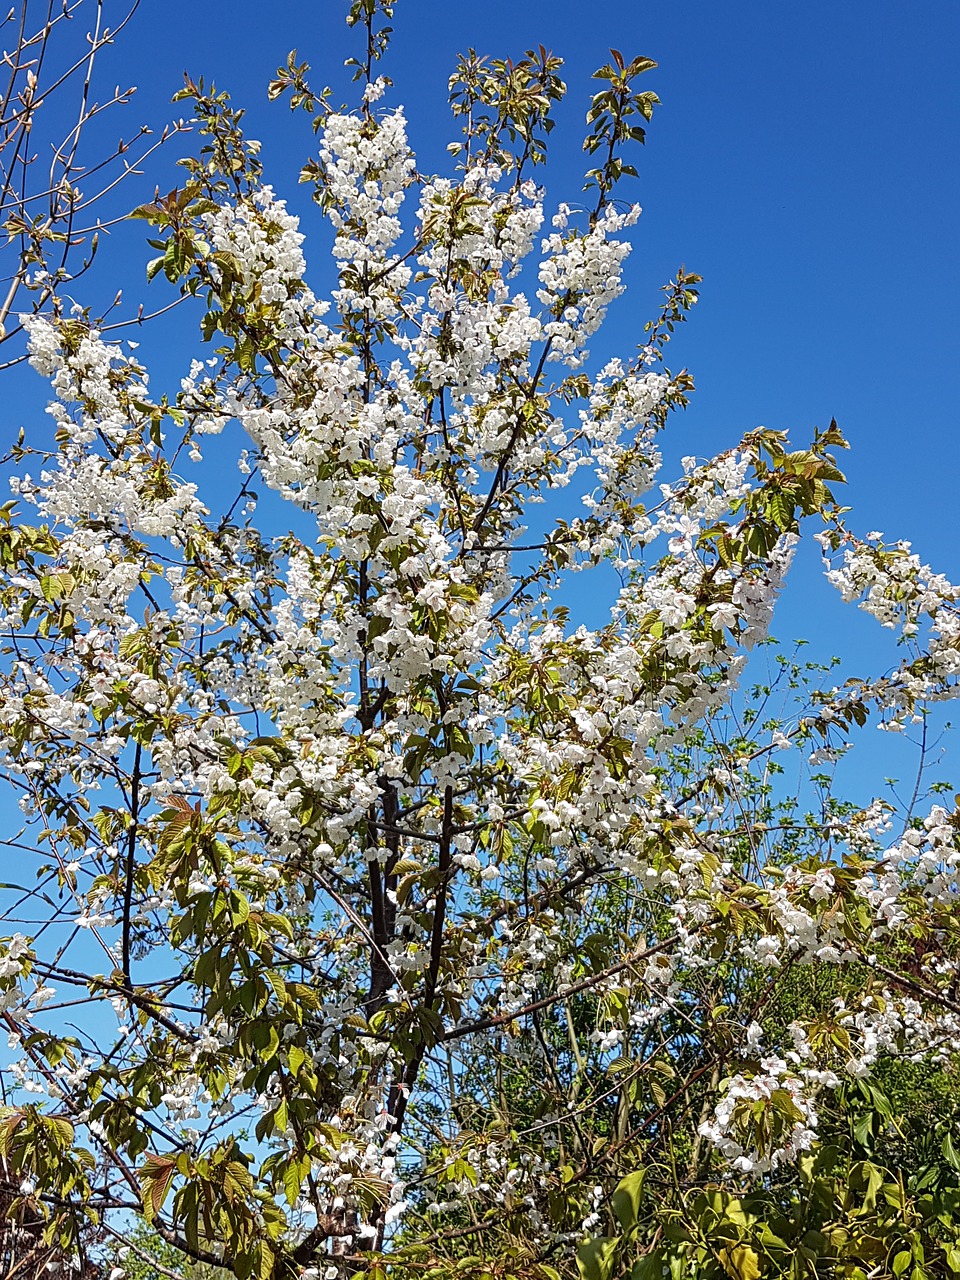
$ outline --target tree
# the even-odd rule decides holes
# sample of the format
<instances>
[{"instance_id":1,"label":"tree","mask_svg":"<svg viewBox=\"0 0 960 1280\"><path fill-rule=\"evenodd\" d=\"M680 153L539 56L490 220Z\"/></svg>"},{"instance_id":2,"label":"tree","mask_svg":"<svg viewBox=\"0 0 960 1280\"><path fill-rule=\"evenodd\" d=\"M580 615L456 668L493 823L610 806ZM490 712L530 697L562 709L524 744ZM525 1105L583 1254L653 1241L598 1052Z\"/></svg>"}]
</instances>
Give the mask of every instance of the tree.
<instances>
[{"instance_id":1,"label":"tree","mask_svg":"<svg viewBox=\"0 0 960 1280\"><path fill-rule=\"evenodd\" d=\"M118 1269L222 1268L238 1276L610 1277L943 1274L960 1260L951 1114L931 1137L926 1096L951 1097L956 1047L956 814L918 789L902 812L880 797L864 808L834 796L829 766L868 721L903 730L957 690L957 590L900 544L853 533L836 498L841 430L832 422L799 450L765 428L657 490L660 433L691 392L691 376L664 368L666 345L697 299L698 277L681 269L634 352L592 371L585 346L619 293L636 209L618 197L658 100L641 85L654 63L611 53L588 112L588 204L559 204L545 233L539 174L563 86L559 60L540 48L513 62L464 56L451 79L451 107L462 128L453 177L420 173L380 69L392 9L382 0L355 0L347 20L365 35L357 110L335 110L292 55L269 89L311 117L320 146L301 174L331 226L338 285L326 303L307 284L302 232L269 185L229 97L197 79L183 89L204 140L179 189L138 209L160 254L149 266L198 303L205 350L175 395L154 397L136 356L107 342L91 317L58 308L26 318L33 364L54 386L55 443L13 449L15 500L2 507L3 771L20 796L24 828L9 844L38 865L7 884L6 920L24 919L0 953L1 1014L11 1041L0 1149L18 1189L12 1211L45 1218L47 1240L95 1262L126 1238ZM838 589L900 632L905 657L882 677L846 683L764 646L774 600L803 525L813 524ZM555 603L564 579L612 565L620 576L608 625L589 631ZM202 466L209 437L245 433L238 490ZM807 770L800 790L781 784L783 751ZM580 514L553 494L582 487ZM753 648L752 689L736 692Z\"/></svg>"},{"instance_id":2,"label":"tree","mask_svg":"<svg viewBox=\"0 0 960 1280\"><path fill-rule=\"evenodd\" d=\"M144 141L152 130L142 125L132 140L119 140L114 147L88 137L99 130L104 114L129 103L135 90L116 87L101 101L96 72L104 51L126 27L138 5L115 8L101 0L72 0L59 6L19 0L0 23L5 38L3 87L0 91L0 223L6 236L0 268L0 342L4 369L25 359L18 310L38 311L59 304L59 294L89 270L96 255L100 233L111 225L110 195L137 171L137 166L182 126L174 126L151 144ZM40 1274L57 1263L58 1251L43 1240L43 1218L12 1203L16 1189L5 1166L0 1169L0 1202L4 1207L0 1247L4 1275Z\"/></svg>"},{"instance_id":3,"label":"tree","mask_svg":"<svg viewBox=\"0 0 960 1280\"><path fill-rule=\"evenodd\" d=\"M163 130L159 138L149 143L150 127L141 124L132 140L120 138L113 147L89 139L90 132L99 130L104 114L130 103L136 89L115 87L103 101L95 97L98 61L134 16L139 0L115 10L103 0L66 0L60 5L18 0L0 25L11 45L3 54L4 81L0 96L0 222L6 234L5 264L0 270L0 344L23 334L17 310L57 309L65 289L89 270L96 255L101 232L122 217L110 217L111 194L139 171L137 167L184 126L182 121ZM18 362L22 355L9 357L9 363Z\"/></svg>"}]
</instances>

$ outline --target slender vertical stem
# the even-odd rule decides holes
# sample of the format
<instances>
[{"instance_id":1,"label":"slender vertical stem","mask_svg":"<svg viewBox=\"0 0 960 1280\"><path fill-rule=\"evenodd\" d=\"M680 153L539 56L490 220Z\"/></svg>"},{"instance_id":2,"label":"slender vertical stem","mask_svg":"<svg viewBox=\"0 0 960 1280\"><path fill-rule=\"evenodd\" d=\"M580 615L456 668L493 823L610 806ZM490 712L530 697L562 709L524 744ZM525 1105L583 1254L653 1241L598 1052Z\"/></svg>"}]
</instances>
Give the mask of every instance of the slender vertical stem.
<instances>
[{"instance_id":1,"label":"slender vertical stem","mask_svg":"<svg viewBox=\"0 0 960 1280\"><path fill-rule=\"evenodd\" d=\"M127 834L127 844L123 908L121 948L121 967L124 984L127 990L132 990L131 966L131 924L133 893L136 862L136 848L139 820L142 746L139 742L136 747L131 778L130 813L131 822Z\"/></svg>"}]
</instances>

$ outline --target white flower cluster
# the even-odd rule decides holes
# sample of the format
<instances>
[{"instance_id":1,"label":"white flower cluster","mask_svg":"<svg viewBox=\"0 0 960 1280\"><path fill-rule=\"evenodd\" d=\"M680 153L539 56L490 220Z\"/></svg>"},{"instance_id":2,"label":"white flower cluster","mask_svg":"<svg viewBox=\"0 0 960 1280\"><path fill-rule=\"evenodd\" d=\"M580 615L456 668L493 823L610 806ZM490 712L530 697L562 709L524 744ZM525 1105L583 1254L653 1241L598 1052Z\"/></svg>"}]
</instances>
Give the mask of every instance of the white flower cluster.
<instances>
[{"instance_id":1,"label":"white flower cluster","mask_svg":"<svg viewBox=\"0 0 960 1280\"><path fill-rule=\"evenodd\" d=\"M775 1170L780 1164L793 1160L803 1151L808 1150L816 1138L817 1113L808 1082L783 1058L771 1053L760 1059L758 1069L747 1074L737 1074L725 1082L722 1095L712 1118L700 1124L699 1132L719 1149L735 1172L756 1176ZM758 1047L762 1033L756 1023L747 1030L747 1043ZM759 1146L756 1139L758 1132L766 1136L767 1142Z\"/></svg>"},{"instance_id":2,"label":"white flower cluster","mask_svg":"<svg viewBox=\"0 0 960 1280\"><path fill-rule=\"evenodd\" d=\"M556 231L543 241L542 250L545 256L539 270L540 288L537 293L538 300L552 311L554 318L543 327L550 342L549 360L562 360L572 368L579 368L587 358L583 343L601 327L609 305L625 290L621 280L624 262L631 249L629 242L610 238L616 233L634 224L639 219L640 209L636 204L626 212L619 212L609 204L586 233Z\"/></svg>"},{"instance_id":3,"label":"white flower cluster","mask_svg":"<svg viewBox=\"0 0 960 1280\"><path fill-rule=\"evenodd\" d=\"M330 202L329 217L338 234L333 254L342 263L362 264L381 261L400 236L402 227L398 217L405 191L415 176L415 161L407 143L406 124L402 110L398 109L377 120L333 113L326 117L321 133L320 161L323 167L325 191Z\"/></svg>"},{"instance_id":4,"label":"white flower cluster","mask_svg":"<svg viewBox=\"0 0 960 1280\"><path fill-rule=\"evenodd\" d=\"M284 201L276 200L271 188L263 186L249 203L228 204L200 216L214 254L225 255L225 262L242 270L242 284L249 289L256 287L257 300L263 304L286 303L291 293L299 289L305 270L305 263L301 247L304 237L299 230L299 220L288 213ZM213 256L209 270L216 284L222 276L221 260Z\"/></svg>"},{"instance_id":5,"label":"white flower cluster","mask_svg":"<svg viewBox=\"0 0 960 1280\"><path fill-rule=\"evenodd\" d=\"M924 618L929 626L923 661L904 660L895 674L862 690L890 713L885 727L900 729L908 719L915 719L917 703L953 699L960 693L960 608L960 589L941 574L934 572L913 553L908 542L885 543L880 532L872 532L864 541L847 534L843 538L841 563L835 565L830 557L838 542L837 534L828 531L818 536L829 567L825 575L847 601L855 601L888 628L898 630L902 641L917 643Z\"/></svg>"}]
</instances>

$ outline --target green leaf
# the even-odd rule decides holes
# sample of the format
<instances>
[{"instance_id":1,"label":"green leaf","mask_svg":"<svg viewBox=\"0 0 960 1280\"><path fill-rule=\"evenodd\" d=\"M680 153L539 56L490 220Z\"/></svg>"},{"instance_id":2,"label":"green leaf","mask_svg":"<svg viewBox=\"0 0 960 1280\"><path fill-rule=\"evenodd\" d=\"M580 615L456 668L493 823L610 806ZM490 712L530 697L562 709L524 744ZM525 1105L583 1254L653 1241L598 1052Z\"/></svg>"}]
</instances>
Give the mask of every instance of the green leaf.
<instances>
[{"instance_id":1,"label":"green leaf","mask_svg":"<svg viewBox=\"0 0 960 1280\"><path fill-rule=\"evenodd\" d=\"M873 1127L874 1115L871 1113L866 1113L858 1118L854 1125L854 1135L858 1143L863 1146L870 1146L873 1133Z\"/></svg>"},{"instance_id":2,"label":"green leaf","mask_svg":"<svg viewBox=\"0 0 960 1280\"><path fill-rule=\"evenodd\" d=\"M299 1161L292 1161L284 1168L283 1177L284 1194L288 1203L291 1207L295 1206L298 1199L305 1174L305 1170Z\"/></svg>"},{"instance_id":3,"label":"green leaf","mask_svg":"<svg viewBox=\"0 0 960 1280\"><path fill-rule=\"evenodd\" d=\"M274 1251L265 1240L260 1240L256 1247L256 1274L259 1280L272 1280L274 1273L276 1256Z\"/></svg>"},{"instance_id":4,"label":"green leaf","mask_svg":"<svg viewBox=\"0 0 960 1280\"><path fill-rule=\"evenodd\" d=\"M145 1165L137 1172L143 1193L144 1215L148 1221L152 1221L160 1211L169 1189L176 1171L176 1162L169 1158L148 1153L145 1158Z\"/></svg>"},{"instance_id":5,"label":"green leaf","mask_svg":"<svg viewBox=\"0 0 960 1280\"><path fill-rule=\"evenodd\" d=\"M273 1113L273 1118L274 1128L277 1133L283 1134L286 1130L288 1126L288 1113L286 1100L282 1099L278 1106Z\"/></svg>"},{"instance_id":6,"label":"green leaf","mask_svg":"<svg viewBox=\"0 0 960 1280\"><path fill-rule=\"evenodd\" d=\"M249 919L250 911L249 901L244 895L235 890L230 895L231 916L233 925L236 927L244 923Z\"/></svg>"},{"instance_id":7,"label":"green leaf","mask_svg":"<svg viewBox=\"0 0 960 1280\"><path fill-rule=\"evenodd\" d=\"M665 1259L662 1252L658 1250L647 1254L635 1263L630 1274L630 1280L662 1280Z\"/></svg>"},{"instance_id":8,"label":"green leaf","mask_svg":"<svg viewBox=\"0 0 960 1280\"><path fill-rule=\"evenodd\" d=\"M759 1280L760 1273L758 1256L750 1246L741 1244L731 1247L722 1249L719 1255L724 1269L731 1280Z\"/></svg>"},{"instance_id":9,"label":"green leaf","mask_svg":"<svg viewBox=\"0 0 960 1280\"><path fill-rule=\"evenodd\" d=\"M619 1240L615 1237L595 1237L580 1244L577 1253L577 1267L580 1280L610 1280L612 1273L615 1254Z\"/></svg>"},{"instance_id":10,"label":"green leaf","mask_svg":"<svg viewBox=\"0 0 960 1280\"><path fill-rule=\"evenodd\" d=\"M625 1232L629 1231L637 1224L645 1174L644 1170L637 1170L625 1176L619 1183L612 1196L612 1208L615 1216Z\"/></svg>"}]
</instances>

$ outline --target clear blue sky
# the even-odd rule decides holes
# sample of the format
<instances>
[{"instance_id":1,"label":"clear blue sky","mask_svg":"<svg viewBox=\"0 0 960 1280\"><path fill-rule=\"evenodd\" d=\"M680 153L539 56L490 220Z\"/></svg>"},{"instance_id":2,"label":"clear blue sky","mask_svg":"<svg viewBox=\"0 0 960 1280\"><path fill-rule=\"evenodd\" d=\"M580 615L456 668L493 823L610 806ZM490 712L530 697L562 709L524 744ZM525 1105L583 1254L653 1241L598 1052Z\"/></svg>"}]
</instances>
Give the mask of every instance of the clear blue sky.
<instances>
[{"instance_id":1,"label":"clear blue sky","mask_svg":"<svg viewBox=\"0 0 960 1280\"><path fill-rule=\"evenodd\" d=\"M584 164L579 148L590 75L612 46L659 61L648 82L663 99L640 157L641 179L627 190L645 206L628 271L629 293L611 313L608 349L629 349L657 302L657 290L682 261L704 277L702 303L670 352L672 368L688 365L699 384L692 408L674 425L676 453L712 454L758 424L789 430L799 446L812 426L836 417L854 447L845 461L856 528L911 538L924 559L960 579L960 557L954 537L959 451L956 398L960 99L955 65L960 42L960 6L953 0L813 0L803 6L759 0L663 0L656 6L627 1L522 0L451 4L448 0L397 0L394 43L385 70L397 82L387 101L404 103L422 170L447 164L444 147L455 136L445 111L446 82L459 49L515 56L539 42L565 58L569 94L555 135L556 163L548 173L548 201L576 197ZM168 105L185 68L214 80L248 110L249 133L263 140L266 178L303 213L308 255L318 216L294 180L314 141L307 124L265 100L265 83L292 46L312 64L315 84L333 83L337 100L349 92L342 61L359 47L344 25L345 2L210 0L201 6L145 0L102 68L101 91L118 80L139 85L136 101L105 126L129 134L143 120L158 128L180 109ZM809 555L782 603L775 631L784 638L818 634L853 659L879 640L876 624L838 607ZM128 300L160 298L162 285L142 285L142 223L112 236L99 264L111 288L122 282ZM193 349L178 319L142 337L156 388L174 390ZM129 205L174 182L178 140L122 198ZM38 417L43 394L19 377L15 419L4 412L0 432L5 436ZM322 250L312 255L323 283Z\"/></svg>"}]
</instances>

